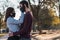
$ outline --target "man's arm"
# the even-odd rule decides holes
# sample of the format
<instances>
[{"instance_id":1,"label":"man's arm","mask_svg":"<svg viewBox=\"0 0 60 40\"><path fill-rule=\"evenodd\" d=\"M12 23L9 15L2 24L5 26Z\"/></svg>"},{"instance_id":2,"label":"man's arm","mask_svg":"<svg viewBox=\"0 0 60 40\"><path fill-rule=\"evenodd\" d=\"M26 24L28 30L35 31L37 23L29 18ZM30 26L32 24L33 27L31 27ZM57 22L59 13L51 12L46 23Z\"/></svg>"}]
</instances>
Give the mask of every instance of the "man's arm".
<instances>
[{"instance_id":1,"label":"man's arm","mask_svg":"<svg viewBox=\"0 0 60 40\"><path fill-rule=\"evenodd\" d=\"M7 23L15 25L22 24L24 20L24 14L22 13L20 18L21 19L17 20L13 18L9 18L7 19Z\"/></svg>"}]
</instances>

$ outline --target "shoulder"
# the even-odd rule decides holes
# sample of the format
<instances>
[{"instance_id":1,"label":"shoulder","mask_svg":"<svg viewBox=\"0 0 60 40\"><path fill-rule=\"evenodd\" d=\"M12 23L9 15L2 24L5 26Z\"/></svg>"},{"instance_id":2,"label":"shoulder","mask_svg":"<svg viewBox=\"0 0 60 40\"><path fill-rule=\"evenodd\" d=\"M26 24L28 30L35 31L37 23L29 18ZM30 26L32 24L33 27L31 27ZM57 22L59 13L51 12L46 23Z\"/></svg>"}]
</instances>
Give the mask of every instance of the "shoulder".
<instances>
[{"instance_id":1,"label":"shoulder","mask_svg":"<svg viewBox=\"0 0 60 40\"><path fill-rule=\"evenodd\" d=\"M7 23L9 20L10 22L14 20L13 19L12 17L8 17L7 19Z\"/></svg>"},{"instance_id":2,"label":"shoulder","mask_svg":"<svg viewBox=\"0 0 60 40\"><path fill-rule=\"evenodd\" d=\"M27 16L31 15L29 11L27 12L26 13Z\"/></svg>"},{"instance_id":3,"label":"shoulder","mask_svg":"<svg viewBox=\"0 0 60 40\"><path fill-rule=\"evenodd\" d=\"M25 17L29 19L33 17L31 16L30 12L27 12L25 16L27 16Z\"/></svg>"}]
</instances>

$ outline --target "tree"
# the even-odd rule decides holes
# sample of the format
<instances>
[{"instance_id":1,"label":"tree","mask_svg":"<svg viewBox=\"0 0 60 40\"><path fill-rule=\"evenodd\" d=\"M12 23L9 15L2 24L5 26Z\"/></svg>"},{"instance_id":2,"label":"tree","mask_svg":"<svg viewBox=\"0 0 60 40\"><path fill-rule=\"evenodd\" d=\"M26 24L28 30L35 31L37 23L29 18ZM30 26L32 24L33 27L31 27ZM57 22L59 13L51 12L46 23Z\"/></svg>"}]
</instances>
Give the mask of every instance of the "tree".
<instances>
[{"instance_id":1,"label":"tree","mask_svg":"<svg viewBox=\"0 0 60 40\"><path fill-rule=\"evenodd\" d=\"M39 5L31 5L31 4L30 0L28 0L30 8L31 8L33 14L36 19L36 21L32 21L35 23L32 24L35 24L37 20L38 28L43 25L49 25L48 26L52 25L53 16L51 16L52 14L50 16L50 10L49 9L53 8L54 10L54 5L57 9L58 6L55 4L59 1L57 0L44 0L40 1L42 0L36 0L39 1L38 4ZM35 0L32 1L35 3ZM39 31L41 32L40 28ZM49 7L49 8L48 9L48 7ZM54 12L54 11L53 10L53 12ZM53 13L53 15L54 15L54 14ZM45 27L46 26L44 26L44 27Z\"/></svg>"},{"instance_id":2,"label":"tree","mask_svg":"<svg viewBox=\"0 0 60 40\"><path fill-rule=\"evenodd\" d=\"M1 23L3 16L0 11L0 29L1 29L2 21ZM1 34L1 30L0 31Z\"/></svg>"}]
</instances>

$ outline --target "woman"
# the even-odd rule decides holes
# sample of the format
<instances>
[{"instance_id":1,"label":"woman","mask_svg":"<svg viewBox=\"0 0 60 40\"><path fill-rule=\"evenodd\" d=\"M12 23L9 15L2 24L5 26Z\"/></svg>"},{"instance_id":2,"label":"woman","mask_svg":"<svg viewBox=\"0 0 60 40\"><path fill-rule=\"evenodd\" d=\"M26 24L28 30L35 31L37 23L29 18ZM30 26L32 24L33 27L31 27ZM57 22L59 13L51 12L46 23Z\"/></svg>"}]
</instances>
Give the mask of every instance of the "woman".
<instances>
[{"instance_id":1,"label":"woman","mask_svg":"<svg viewBox=\"0 0 60 40\"><path fill-rule=\"evenodd\" d=\"M21 16L19 20L15 20L14 17L15 17L15 13L14 8L10 7L8 8L7 8L5 17L5 21L7 25L7 26L9 29L9 36L8 40L14 40L18 40L18 36L15 36L11 37L10 33L19 31L21 29L17 26L19 26L23 23L24 15L22 12ZM16 38L17 39L15 39L15 38Z\"/></svg>"}]
</instances>

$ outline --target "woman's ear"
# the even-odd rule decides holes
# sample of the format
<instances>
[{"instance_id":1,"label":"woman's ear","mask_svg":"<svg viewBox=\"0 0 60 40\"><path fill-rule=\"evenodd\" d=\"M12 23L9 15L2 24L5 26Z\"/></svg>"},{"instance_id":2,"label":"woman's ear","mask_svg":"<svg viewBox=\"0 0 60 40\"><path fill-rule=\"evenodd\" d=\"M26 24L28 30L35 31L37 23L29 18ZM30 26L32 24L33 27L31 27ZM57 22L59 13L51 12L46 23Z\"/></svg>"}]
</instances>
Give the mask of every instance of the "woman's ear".
<instances>
[{"instance_id":1,"label":"woman's ear","mask_svg":"<svg viewBox=\"0 0 60 40\"><path fill-rule=\"evenodd\" d=\"M9 14L12 15L12 13Z\"/></svg>"},{"instance_id":2,"label":"woman's ear","mask_svg":"<svg viewBox=\"0 0 60 40\"><path fill-rule=\"evenodd\" d=\"M26 5L24 3L24 5L26 9Z\"/></svg>"}]
</instances>

